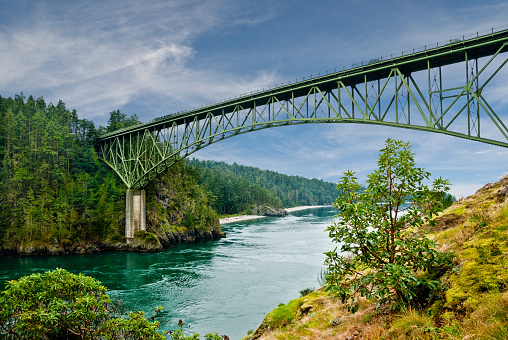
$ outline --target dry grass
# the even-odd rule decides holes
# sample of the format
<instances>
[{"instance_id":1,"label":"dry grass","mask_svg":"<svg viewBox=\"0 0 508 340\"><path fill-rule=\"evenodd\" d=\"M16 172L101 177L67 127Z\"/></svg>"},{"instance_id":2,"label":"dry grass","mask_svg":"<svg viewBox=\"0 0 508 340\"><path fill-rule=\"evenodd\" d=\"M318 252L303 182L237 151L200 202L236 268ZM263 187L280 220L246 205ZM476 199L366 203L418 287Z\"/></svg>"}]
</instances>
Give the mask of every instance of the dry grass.
<instances>
[{"instance_id":1,"label":"dry grass","mask_svg":"<svg viewBox=\"0 0 508 340\"><path fill-rule=\"evenodd\" d=\"M508 339L508 293L502 294L487 294L480 299L476 306L471 306L475 311L465 316L452 311L444 312L438 316L432 317L425 311L411 309L403 313L392 313L389 309L375 313L374 304L363 299L359 312L350 315L345 306L333 299L328 295L324 295L319 299L322 309L314 311L314 315L307 315L291 324L281 328L265 332L259 339L268 340L304 339L337 340L407 340L464 339L497 340Z\"/></svg>"},{"instance_id":2,"label":"dry grass","mask_svg":"<svg viewBox=\"0 0 508 340\"><path fill-rule=\"evenodd\" d=\"M269 330L257 339L270 340L293 339L319 339L323 340L330 339L350 339L377 340L387 332L386 325L391 318L390 313L376 314L374 304L361 297L357 301L359 309L356 313L352 314L348 312L347 307L325 292L321 292L321 296L313 301L311 312L302 316L302 317L290 324L274 330Z\"/></svg>"}]
</instances>

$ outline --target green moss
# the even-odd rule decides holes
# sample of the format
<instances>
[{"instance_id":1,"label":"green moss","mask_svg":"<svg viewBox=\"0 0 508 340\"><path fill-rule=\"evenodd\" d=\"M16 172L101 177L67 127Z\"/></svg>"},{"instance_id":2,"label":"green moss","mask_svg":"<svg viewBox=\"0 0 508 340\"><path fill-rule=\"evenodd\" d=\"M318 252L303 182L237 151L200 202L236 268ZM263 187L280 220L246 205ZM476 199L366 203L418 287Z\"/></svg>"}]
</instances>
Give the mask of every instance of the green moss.
<instances>
[{"instance_id":1,"label":"green moss","mask_svg":"<svg viewBox=\"0 0 508 340\"><path fill-rule=\"evenodd\" d=\"M453 213L459 215L464 214L466 211L466 209L464 205L458 205L458 206L450 208L446 213Z\"/></svg>"},{"instance_id":2,"label":"green moss","mask_svg":"<svg viewBox=\"0 0 508 340\"><path fill-rule=\"evenodd\" d=\"M436 300L427 311L428 315L433 316L435 316L439 314L445 302L444 300Z\"/></svg>"},{"instance_id":3,"label":"green moss","mask_svg":"<svg viewBox=\"0 0 508 340\"><path fill-rule=\"evenodd\" d=\"M464 264L459 274L450 278L453 285L446 293L446 307L458 307L459 304L467 300L469 304L474 304L474 299L480 294L484 292L499 292L507 286L508 282L508 273L504 261L499 261L502 263L481 263L477 261L469 261ZM481 258L481 254L477 255Z\"/></svg>"},{"instance_id":4,"label":"green moss","mask_svg":"<svg viewBox=\"0 0 508 340\"><path fill-rule=\"evenodd\" d=\"M456 308L463 302L468 299L469 295L463 291L462 287L458 286L454 286L448 290L445 294L446 298L446 302L445 307L452 308Z\"/></svg>"},{"instance_id":5,"label":"green moss","mask_svg":"<svg viewBox=\"0 0 508 340\"><path fill-rule=\"evenodd\" d=\"M436 234L436 241L439 243L447 243L452 241L457 235L459 233L462 231L462 227L458 226L460 227L456 227L445 230Z\"/></svg>"},{"instance_id":6,"label":"green moss","mask_svg":"<svg viewBox=\"0 0 508 340\"><path fill-rule=\"evenodd\" d=\"M303 297L297 299L291 300L288 304L280 303L277 308L268 313L264 321L265 325L272 329L276 328L280 328L290 323L296 318L300 318L302 313L301 310L299 313L299 310L304 304L310 306L310 309L314 310L319 303L314 302L322 297L328 293L319 290L314 292Z\"/></svg>"},{"instance_id":7,"label":"green moss","mask_svg":"<svg viewBox=\"0 0 508 340\"><path fill-rule=\"evenodd\" d=\"M273 328L278 328L282 326L291 322L294 318L298 310L304 303L304 298L300 298L298 299L292 300L287 304L280 304L277 308L273 310L266 316L265 321L266 326Z\"/></svg>"},{"instance_id":8,"label":"green moss","mask_svg":"<svg viewBox=\"0 0 508 340\"><path fill-rule=\"evenodd\" d=\"M508 252L508 235L506 231L508 227L508 210L503 207L499 210L492 209L493 213L489 215L484 211L479 210L479 205L474 209L470 223L476 228L476 235L463 244L456 253L459 261L463 262L460 272L450 277L451 288L446 293L446 307L471 310L475 310L480 304L477 297L485 293L494 293L505 290L508 285L508 262L504 255ZM446 231L439 234L439 238L451 240L451 231Z\"/></svg>"},{"instance_id":9,"label":"green moss","mask_svg":"<svg viewBox=\"0 0 508 340\"><path fill-rule=\"evenodd\" d=\"M187 229L185 226L181 225L174 224L172 225L171 226L171 231L175 233L182 233L188 230Z\"/></svg>"},{"instance_id":10,"label":"green moss","mask_svg":"<svg viewBox=\"0 0 508 340\"><path fill-rule=\"evenodd\" d=\"M147 244L156 245L160 245L160 242L156 236L152 233L147 231L141 230L136 232L135 237L143 241Z\"/></svg>"},{"instance_id":11,"label":"green moss","mask_svg":"<svg viewBox=\"0 0 508 340\"><path fill-rule=\"evenodd\" d=\"M322 323L323 323L321 319L315 319L317 320L313 320L309 322L309 327L312 328L321 328Z\"/></svg>"},{"instance_id":12,"label":"green moss","mask_svg":"<svg viewBox=\"0 0 508 340\"><path fill-rule=\"evenodd\" d=\"M476 247L467 247L461 254L461 258L470 260L474 260L478 258L478 254L477 249Z\"/></svg>"}]
</instances>

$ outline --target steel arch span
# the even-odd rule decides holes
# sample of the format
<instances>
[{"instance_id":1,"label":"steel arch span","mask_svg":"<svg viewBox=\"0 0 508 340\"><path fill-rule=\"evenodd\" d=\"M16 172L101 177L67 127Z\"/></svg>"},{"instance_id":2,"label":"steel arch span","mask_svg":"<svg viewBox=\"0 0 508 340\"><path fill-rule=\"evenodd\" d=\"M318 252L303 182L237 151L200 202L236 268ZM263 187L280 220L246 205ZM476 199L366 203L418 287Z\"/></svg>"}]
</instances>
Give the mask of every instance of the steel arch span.
<instances>
[{"instance_id":1,"label":"steel arch span","mask_svg":"<svg viewBox=\"0 0 508 340\"><path fill-rule=\"evenodd\" d=\"M377 59L358 66L283 85L266 90L253 92L239 97L192 110L158 118L151 122L106 134L99 139L99 155L120 177L128 188L140 188L177 161L196 151L216 142L241 134L267 128L308 123L347 123L383 125L445 134L508 148L508 111L501 115L491 103L496 90L508 85L505 67L508 60L504 53L508 51L508 30L497 31L493 29L489 34L451 40L443 44L394 57Z\"/></svg>"}]
</instances>

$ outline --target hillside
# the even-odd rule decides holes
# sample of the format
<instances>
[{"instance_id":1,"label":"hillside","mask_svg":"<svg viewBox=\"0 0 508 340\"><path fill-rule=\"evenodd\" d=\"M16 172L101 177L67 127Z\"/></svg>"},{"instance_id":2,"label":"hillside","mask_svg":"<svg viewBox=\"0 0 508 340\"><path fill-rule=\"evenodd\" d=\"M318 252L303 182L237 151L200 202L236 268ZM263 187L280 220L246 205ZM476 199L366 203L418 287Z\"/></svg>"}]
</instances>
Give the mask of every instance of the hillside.
<instances>
[{"instance_id":1,"label":"hillside","mask_svg":"<svg viewBox=\"0 0 508 340\"><path fill-rule=\"evenodd\" d=\"M235 163L231 165L224 162L210 161L204 161L193 159L187 162L199 171L198 181L210 191L215 198L214 207L219 213L232 214L247 211L253 205L265 205L288 208L297 206L324 205L333 203L338 195L336 184L317 179L309 179L298 176L290 176L267 170L263 170L253 167L239 165Z\"/></svg>"},{"instance_id":2,"label":"hillside","mask_svg":"<svg viewBox=\"0 0 508 340\"><path fill-rule=\"evenodd\" d=\"M92 121L79 118L76 110L69 110L62 101L47 104L43 98L25 97L22 93L12 98L0 98L0 229L0 253L29 254L58 254L107 250L128 250L155 251L181 241L190 241L200 237L222 237L217 214L232 214L247 212L255 206L286 207L327 204L333 202L337 196L335 184L315 179L311 180L296 176L287 176L271 171L221 162L191 160L174 166L147 186L147 232L139 234L136 242L127 245L124 235L125 213L125 186L114 172L98 159L94 148L99 134L138 123L136 115L128 116L117 110L109 114L108 126L96 128Z\"/></svg>"},{"instance_id":3,"label":"hillside","mask_svg":"<svg viewBox=\"0 0 508 340\"><path fill-rule=\"evenodd\" d=\"M436 297L431 305L420 310L414 309L396 313L391 311L390 306L382 306L376 310L374 303L363 298L357 298L358 311L352 315L347 308L322 289L279 306L267 315L262 325L247 339L340 339L344 340L365 339L508 339L508 175L498 182L487 184L473 195L455 203L436 218L436 225L432 228L427 225L428 236L439 243L439 251L455 252L454 269L439 279L446 284L447 289L445 293Z\"/></svg>"},{"instance_id":4,"label":"hillside","mask_svg":"<svg viewBox=\"0 0 508 340\"><path fill-rule=\"evenodd\" d=\"M222 236L217 215L211 208L209 195L197 183L194 171L184 164L173 167L147 188L147 208L148 232L140 234L136 242L128 245L125 241L125 186L114 172L98 159L94 146L98 132L93 122L85 119L79 119L76 111L67 109L62 101L55 105L46 103L42 97L35 99L31 96L26 99L23 94L11 98L0 98L0 222L0 253L27 254L58 254L107 250L160 250L164 247L177 242L203 237ZM106 131L136 123L137 117L128 117L117 110L110 113L109 124Z\"/></svg>"}]
</instances>

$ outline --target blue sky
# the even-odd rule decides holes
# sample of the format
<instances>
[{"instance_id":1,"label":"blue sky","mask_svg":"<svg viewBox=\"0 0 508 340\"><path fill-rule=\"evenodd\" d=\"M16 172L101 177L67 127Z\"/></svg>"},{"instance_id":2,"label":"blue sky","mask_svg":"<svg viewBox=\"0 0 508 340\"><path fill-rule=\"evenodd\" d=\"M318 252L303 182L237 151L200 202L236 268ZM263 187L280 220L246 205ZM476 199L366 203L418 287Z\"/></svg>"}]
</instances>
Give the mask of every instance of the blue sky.
<instances>
[{"instance_id":1,"label":"blue sky","mask_svg":"<svg viewBox=\"0 0 508 340\"><path fill-rule=\"evenodd\" d=\"M118 109L127 114L137 114L143 121L329 70L479 32L508 24L508 1L365 1L272 1L214 0L146 1L124 0L78 1L0 0L0 95L7 97L23 92L56 104L61 98L69 109L76 109L80 117L93 120L97 126L106 125L110 111ZM450 179L453 185L451 192L459 198L471 194L488 182L495 182L508 173L508 149L442 135L392 128L346 124L307 124L259 131L217 143L194 154L198 158L233 162L286 173L336 182L344 170L350 169L357 172L361 180L375 168L379 151L388 137L411 141L418 165L438 176ZM497 108L508 110L508 84L498 84L491 97Z\"/></svg>"}]
</instances>

